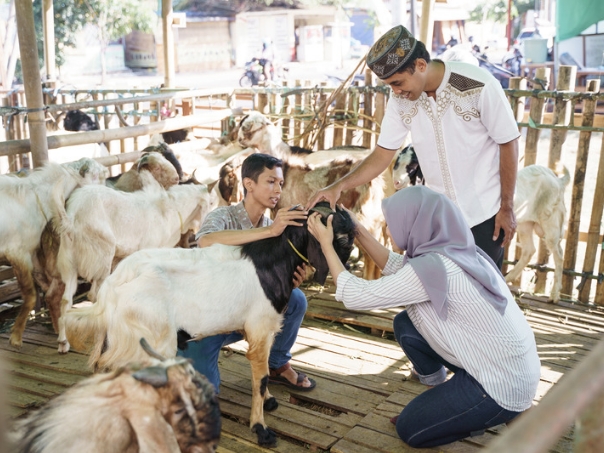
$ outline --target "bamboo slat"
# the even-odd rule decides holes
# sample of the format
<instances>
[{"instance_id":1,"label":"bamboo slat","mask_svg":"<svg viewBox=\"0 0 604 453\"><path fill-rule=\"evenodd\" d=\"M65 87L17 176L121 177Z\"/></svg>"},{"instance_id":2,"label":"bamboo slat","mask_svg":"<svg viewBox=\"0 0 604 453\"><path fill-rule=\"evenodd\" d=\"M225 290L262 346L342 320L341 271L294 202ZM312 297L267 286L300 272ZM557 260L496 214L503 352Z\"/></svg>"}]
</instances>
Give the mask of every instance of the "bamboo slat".
<instances>
[{"instance_id":1,"label":"bamboo slat","mask_svg":"<svg viewBox=\"0 0 604 453\"><path fill-rule=\"evenodd\" d=\"M573 179L571 204L570 208L563 267L566 269L574 269L576 264L579 235L581 211L584 190L585 176L587 169L587 164L589 145L591 137L591 132L585 131L580 133L579 143L576 160L575 171ZM592 126L594 117L596 104L595 100L586 99L582 105L583 119L582 126ZM574 279L571 275L565 274L562 280L562 293L572 295ZM590 80L587 91L592 92L599 92L600 84L600 80ZM592 286L586 282L581 282L590 287Z\"/></svg>"},{"instance_id":2,"label":"bamboo slat","mask_svg":"<svg viewBox=\"0 0 604 453\"><path fill-rule=\"evenodd\" d=\"M294 123L293 144L297 146L301 146L301 135L303 130L304 130L302 125L301 120L296 118L301 113L303 102L303 96L301 91L298 91L294 98L294 119ZM295 87L302 87L302 80L295 80Z\"/></svg>"},{"instance_id":3,"label":"bamboo slat","mask_svg":"<svg viewBox=\"0 0 604 453\"><path fill-rule=\"evenodd\" d=\"M363 114L364 116L363 127L365 130L363 133L363 147L368 148L372 148L373 135L371 132L373 124L373 93L367 90L364 97L364 105ZM368 67L365 71L365 86L373 86L373 73Z\"/></svg>"},{"instance_id":4,"label":"bamboo slat","mask_svg":"<svg viewBox=\"0 0 604 453\"><path fill-rule=\"evenodd\" d=\"M346 102L347 92L343 90L336 99L335 108L335 114L337 119L334 123L333 146L343 146L344 129L345 121L343 119L346 113Z\"/></svg>"},{"instance_id":5,"label":"bamboo slat","mask_svg":"<svg viewBox=\"0 0 604 453\"><path fill-rule=\"evenodd\" d=\"M554 129L551 134L549 153L548 166L550 169L555 170L557 164L560 160L562 146L566 138L566 130L560 129ZM557 91L566 91L575 86L576 71L576 67L572 66L561 66L558 73L557 86ZM569 102L558 96L555 102L554 109L553 124L560 125L568 125L570 120L571 106ZM543 293L545 289L547 274L540 270L536 271L535 293ZM537 263L541 265L547 264L549 256L549 252L542 239L539 242Z\"/></svg>"}]
</instances>

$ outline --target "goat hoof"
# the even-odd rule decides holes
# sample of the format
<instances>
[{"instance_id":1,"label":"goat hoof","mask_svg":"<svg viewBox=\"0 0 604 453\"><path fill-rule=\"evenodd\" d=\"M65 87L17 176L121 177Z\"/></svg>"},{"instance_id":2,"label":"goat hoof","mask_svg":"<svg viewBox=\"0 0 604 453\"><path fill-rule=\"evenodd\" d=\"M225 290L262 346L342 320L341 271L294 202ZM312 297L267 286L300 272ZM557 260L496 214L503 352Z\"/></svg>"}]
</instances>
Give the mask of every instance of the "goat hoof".
<instances>
[{"instance_id":1,"label":"goat hoof","mask_svg":"<svg viewBox=\"0 0 604 453\"><path fill-rule=\"evenodd\" d=\"M59 342L58 351L60 354L64 354L68 353L70 349L70 345L68 341L61 341L63 342Z\"/></svg>"},{"instance_id":2,"label":"goat hoof","mask_svg":"<svg viewBox=\"0 0 604 453\"><path fill-rule=\"evenodd\" d=\"M278 402L275 397L272 396L263 402L263 409L268 412L274 411L278 406Z\"/></svg>"},{"instance_id":3,"label":"goat hoof","mask_svg":"<svg viewBox=\"0 0 604 453\"><path fill-rule=\"evenodd\" d=\"M18 349L21 349L22 345L22 338L14 333L10 336L9 340L9 344L14 347Z\"/></svg>"},{"instance_id":4,"label":"goat hoof","mask_svg":"<svg viewBox=\"0 0 604 453\"><path fill-rule=\"evenodd\" d=\"M268 427L265 428L262 424L258 423L252 427L252 432L256 433L259 445L264 447L271 448L276 446L277 442L276 433Z\"/></svg>"}]
</instances>

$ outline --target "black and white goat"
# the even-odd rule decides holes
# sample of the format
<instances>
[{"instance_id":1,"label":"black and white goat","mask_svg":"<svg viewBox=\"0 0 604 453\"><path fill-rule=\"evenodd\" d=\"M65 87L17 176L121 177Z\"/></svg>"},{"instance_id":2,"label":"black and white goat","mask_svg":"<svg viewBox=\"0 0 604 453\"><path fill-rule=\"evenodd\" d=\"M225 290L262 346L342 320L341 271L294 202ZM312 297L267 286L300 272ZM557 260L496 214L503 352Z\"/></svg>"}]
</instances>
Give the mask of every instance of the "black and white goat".
<instances>
[{"instance_id":1,"label":"black and white goat","mask_svg":"<svg viewBox=\"0 0 604 453\"><path fill-rule=\"evenodd\" d=\"M275 334L280 330L285 308L294 287L293 278L297 267L307 260L316 270L313 278L323 285L328 272L328 266L317 241L308 231L306 225L298 227L288 226L280 236L250 243L239 247L216 244L207 248L187 249L150 249L137 252L124 259L100 287L96 304L71 310L65 316L66 334L74 347L84 351L94 342L89 364L95 369L115 369L142 356L137 341L143 336L160 355L173 358L177 352L177 332L183 331L195 339L235 330L244 331L249 347L247 354L252 370L252 410L249 425L257 435L259 445L273 445L276 441L275 435L264 423L263 406L268 410L276 409L277 403L268 390L268 357ZM346 262L352 250L355 233L353 222L347 212L339 209L335 213L324 203L314 209L326 216L333 213L334 246L342 262Z\"/></svg>"},{"instance_id":2,"label":"black and white goat","mask_svg":"<svg viewBox=\"0 0 604 453\"><path fill-rule=\"evenodd\" d=\"M397 155L393 162L392 171L392 178L394 187L397 191L409 186L418 185L424 185L425 183L424 177L415 152L412 145L406 145Z\"/></svg>"},{"instance_id":3,"label":"black and white goat","mask_svg":"<svg viewBox=\"0 0 604 453\"><path fill-rule=\"evenodd\" d=\"M36 258L35 254L40 244L40 237L47 224L64 210L65 199L78 187L90 184L103 184L108 172L104 166L89 158L83 158L78 161L64 164L48 163L44 166L35 170L27 177L4 175L0 176L0 238L0 263L7 263L11 265L16 276L23 300L23 304L13 327L9 342L12 346L20 347L27 319L35 304L37 294L33 274Z\"/></svg>"},{"instance_id":4,"label":"black and white goat","mask_svg":"<svg viewBox=\"0 0 604 453\"><path fill-rule=\"evenodd\" d=\"M544 239L546 245L552 254L555 265L553 284L550 297L554 303L559 301L562 282L563 266L563 252L561 246L561 242L564 236L566 212L564 201L564 191L570 180L570 174L566 168L562 167L562 174L558 175L549 168L539 165L530 165L518 170L516 188L514 196L514 212L517 224L517 244L522 249L521 256L516 264L506 275L506 281L511 282L517 279L536 251L533 239L533 233ZM399 190L411 185L421 184L425 183L417 157L411 144L400 152L397 158L397 164L393 170L393 178L395 187Z\"/></svg>"}]
</instances>

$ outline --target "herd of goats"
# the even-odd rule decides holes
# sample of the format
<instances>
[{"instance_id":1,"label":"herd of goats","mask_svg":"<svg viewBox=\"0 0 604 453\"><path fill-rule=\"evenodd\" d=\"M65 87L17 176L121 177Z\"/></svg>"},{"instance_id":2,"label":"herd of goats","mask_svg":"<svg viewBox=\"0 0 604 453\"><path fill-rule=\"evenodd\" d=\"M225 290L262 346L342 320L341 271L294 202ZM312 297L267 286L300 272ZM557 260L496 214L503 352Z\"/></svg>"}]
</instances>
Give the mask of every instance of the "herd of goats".
<instances>
[{"instance_id":1,"label":"herd of goats","mask_svg":"<svg viewBox=\"0 0 604 453\"><path fill-rule=\"evenodd\" d=\"M89 365L96 373L52 400L43 408L16 422L9 436L17 452L105 452L155 451L208 453L215 451L220 435L220 413L212 385L185 360L177 357L177 331L184 330L194 339L234 330L244 330L252 369L252 397L250 425L262 446L276 445L276 434L265 424L263 412L276 409L278 403L266 387L270 342L279 328L298 260L292 260L288 240L308 259L316 270L313 278L323 284L328 268L317 242L305 228L287 227L282 236L237 247L220 245L204 248L190 247L192 237L208 211L241 200L240 162L232 159L221 167L218 181L204 185L184 173L177 157L165 142L145 149L140 159L126 172L110 179L106 168L90 157L63 164L49 163L25 176L0 175L0 263L12 266L23 300L9 339L11 345L20 349L25 326L41 289L58 339L58 352L67 353L71 347L90 354ZM242 153L263 152L282 159L285 182L277 209L306 202L314 192L346 174L371 151L349 146L314 152L290 146L282 139L281 130L262 114L253 111L241 119L235 141L215 151L218 156L237 146ZM564 191L571 177L565 168L560 177L546 167L532 165L519 170L515 202L521 258L505 279L515 281L534 253L533 232L543 238L555 260L555 272L551 300L559 301L562 271L562 240L565 220ZM380 201L407 186L426 183L411 145L396 153L389 168L372 182L343 193L340 200L378 240L387 241ZM353 252L354 225L346 211L319 204L316 209L325 217L334 213L335 247L343 263ZM80 279L90 283L87 307L71 307ZM380 269L366 259L362 275L368 279L378 278ZM281 281L282 292L267 291L270 279Z\"/></svg>"}]
</instances>

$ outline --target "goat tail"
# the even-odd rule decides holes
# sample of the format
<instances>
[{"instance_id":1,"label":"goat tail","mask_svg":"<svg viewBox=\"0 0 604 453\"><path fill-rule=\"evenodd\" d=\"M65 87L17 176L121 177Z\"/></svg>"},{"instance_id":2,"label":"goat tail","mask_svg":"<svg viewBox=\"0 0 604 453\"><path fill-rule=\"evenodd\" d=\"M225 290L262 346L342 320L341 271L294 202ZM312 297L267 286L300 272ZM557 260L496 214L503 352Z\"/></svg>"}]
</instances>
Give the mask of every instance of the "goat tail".
<instances>
[{"instance_id":1,"label":"goat tail","mask_svg":"<svg viewBox=\"0 0 604 453\"><path fill-rule=\"evenodd\" d=\"M114 370L127 365L132 362L143 362L148 360L148 356L140 345L140 339L145 338L153 349L163 356L168 358L175 357L177 350L177 330L167 313L158 306L152 303L151 298L145 298L145 304L137 303L137 297L126 300L119 280L112 279L118 274L114 273L101 287L97 304L103 303L109 307L102 315L104 319L102 328L95 340L95 345L88 362L95 371L105 371Z\"/></svg>"},{"instance_id":2,"label":"goat tail","mask_svg":"<svg viewBox=\"0 0 604 453\"><path fill-rule=\"evenodd\" d=\"M105 321L101 304L96 303L90 305L68 310L65 315L65 325L66 335L71 347L79 351L87 353L96 348L98 337L104 337L106 332Z\"/></svg>"},{"instance_id":3,"label":"goat tail","mask_svg":"<svg viewBox=\"0 0 604 453\"><path fill-rule=\"evenodd\" d=\"M558 163L557 170L556 172L560 180L562 189L566 188L570 181L570 173L567 167L563 165L560 163Z\"/></svg>"}]
</instances>

